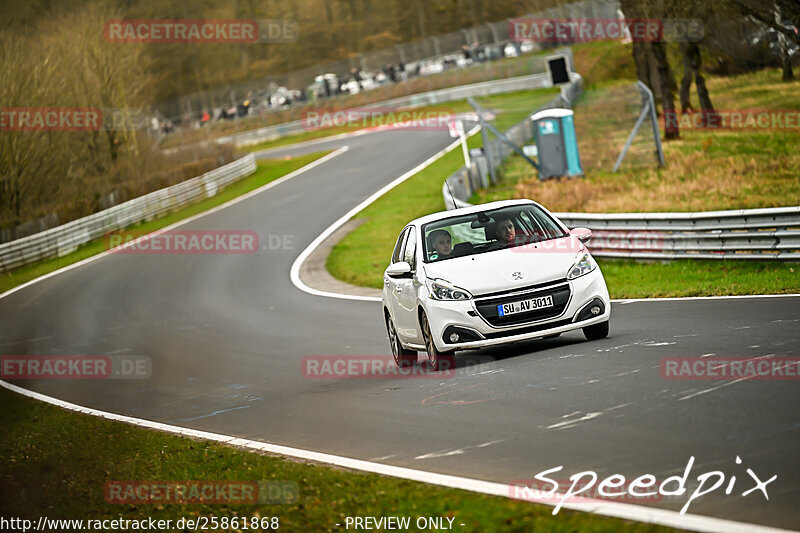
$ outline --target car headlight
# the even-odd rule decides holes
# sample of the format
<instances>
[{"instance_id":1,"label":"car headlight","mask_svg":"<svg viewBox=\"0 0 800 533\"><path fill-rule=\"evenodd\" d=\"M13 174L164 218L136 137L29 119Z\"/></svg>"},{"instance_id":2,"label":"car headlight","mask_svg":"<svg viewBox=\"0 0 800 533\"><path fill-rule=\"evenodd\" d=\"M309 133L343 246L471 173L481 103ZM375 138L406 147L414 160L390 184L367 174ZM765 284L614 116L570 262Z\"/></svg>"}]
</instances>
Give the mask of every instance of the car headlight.
<instances>
[{"instance_id":1,"label":"car headlight","mask_svg":"<svg viewBox=\"0 0 800 533\"><path fill-rule=\"evenodd\" d=\"M437 300L467 300L472 298L472 296L468 291L453 286L442 280L430 282L430 297Z\"/></svg>"},{"instance_id":2,"label":"car headlight","mask_svg":"<svg viewBox=\"0 0 800 533\"><path fill-rule=\"evenodd\" d=\"M597 268L597 264L589 254L587 253L582 255L570 269L566 279L572 280L587 274L591 272Z\"/></svg>"}]
</instances>

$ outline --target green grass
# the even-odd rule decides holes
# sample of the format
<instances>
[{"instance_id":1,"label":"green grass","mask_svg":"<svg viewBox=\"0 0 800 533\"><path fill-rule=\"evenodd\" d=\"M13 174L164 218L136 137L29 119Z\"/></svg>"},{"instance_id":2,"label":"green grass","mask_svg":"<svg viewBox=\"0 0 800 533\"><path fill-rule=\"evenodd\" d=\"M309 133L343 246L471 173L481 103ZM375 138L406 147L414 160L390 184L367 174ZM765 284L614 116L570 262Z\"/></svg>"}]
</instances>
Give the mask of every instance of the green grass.
<instances>
[{"instance_id":1,"label":"green grass","mask_svg":"<svg viewBox=\"0 0 800 533\"><path fill-rule=\"evenodd\" d=\"M238 147L237 150L245 153L256 152L302 142L324 138L339 134L358 130L356 128L341 127L337 128L329 128L304 132L293 134L252 145Z\"/></svg>"},{"instance_id":2,"label":"green grass","mask_svg":"<svg viewBox=\"0 0 800 533\"><path fill-rule=\"evenodd\" d=\"M666 163L666 168L657 168L652 153L653 145L641 140L634 143L635 153L628 155L619 172L613 174L611 170L632 124L601 118L612 113L618 104L604 100L603 89L586 91L575 109L575 122L584 175L581 179L539 181L537 172L518 156L512 155L499 171L503 181L498 185L475 193L471 201L476 203L513 198L531 198L541 202L554 211L596 212L697 211L788 206L800 204L800 182L797 178L797 169L800 165L800 139L795 131L734 129L728 130L681 129L681 138L663 143ZM799 109L800 103L796 97L798 83L781 82L779 69L767 69L756 72L732 77L710 77L707 83L713 100L718 109ZM752 89L752 85L770 87L768 92Z\"/></svg>"},{"instance_id":3,"label":"green grass","mask_svg":"<svg viewBox=\"0 0 800 533\"><path fill-rule=\"evenodd\" d=\"M693 296L714 296L752 294L775 294L800 293L800 265L791 263L745 261L683 260L666 263L643 263L631 261L598 260L612 298L686 297Z\"/></svg>"},{"instance_id":4,"label":"green grass","mask_svg":"<svg viewBox=\"0 0 800 533\"><path fill-rule=\"evenodd\" d=\"M345 516L412 516L454 517L460 532L502 531L519 532L666 532L672 529L562 510L554 517L550 507L377 475L297 462L282 458L243 451L228 446L172 435L71 412L0 389L0 425L4 432L0 444L0 515L35 520L39 518L106 519L172 519L202 516L231 517L279 517L281 531L341 531ZM194 504L111 504L104 501L103 488L108 481L136 481L287 481L299 484L299 497L295 503L266 505Z\"/></svg>"},{"instance_id":5,"label":"green grass","mask_svg":"<svg viewBox=\"0 0 800 533\"><path fill-rule=\"evenodd\" d=\"M257 171L253 174L227 187L214 196L188 206L160 218L125 228L134 230L145 233L154 231L222 204L253 190L304 166L323 156L328 152L321 152L288 159L259 161ZM107 250L105 239L100 238L85 244L75 251L64 256L45 260L7 272L0 273L0 294L26 282Z\"/></svg>"},{"instance_id":6,"label":"green grass","mask_svg":"<svg viewBox=\"0 0 800 533\"><path fill-rule=\"evenodd\" d=\"M357 227L334 247L327 259L327 268L334 277L352 284L376 288L382 288L382 276L398 235L409 220L444 209L441 187L444 179L464 164L462 152L457 148L393 189L358 214L354 218L367 218L366 222ZM467 140L470 147L481 146L481 140L478 134Z\"/></svg>"}]
</instances>

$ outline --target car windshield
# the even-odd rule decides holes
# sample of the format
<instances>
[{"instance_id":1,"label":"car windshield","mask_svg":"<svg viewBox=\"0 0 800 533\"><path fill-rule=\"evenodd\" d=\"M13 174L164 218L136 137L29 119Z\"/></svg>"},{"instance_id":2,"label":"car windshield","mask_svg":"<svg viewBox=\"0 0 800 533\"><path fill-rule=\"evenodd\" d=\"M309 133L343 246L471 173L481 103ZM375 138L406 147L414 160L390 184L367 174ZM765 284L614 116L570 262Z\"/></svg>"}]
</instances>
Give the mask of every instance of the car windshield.
<instances>
[{"instance_id":1,"label":"car windshield","mask_svg":"<svg viewBox=\"0 0 800 533\"><path fill-rule=\"evenodd\" d=\"M532 205L515 206L447 218L426 224L422 227L424 254L424 259L426 263L467 256L569 236L552 217L537 206Z\"/></svg>"}]
</instances>

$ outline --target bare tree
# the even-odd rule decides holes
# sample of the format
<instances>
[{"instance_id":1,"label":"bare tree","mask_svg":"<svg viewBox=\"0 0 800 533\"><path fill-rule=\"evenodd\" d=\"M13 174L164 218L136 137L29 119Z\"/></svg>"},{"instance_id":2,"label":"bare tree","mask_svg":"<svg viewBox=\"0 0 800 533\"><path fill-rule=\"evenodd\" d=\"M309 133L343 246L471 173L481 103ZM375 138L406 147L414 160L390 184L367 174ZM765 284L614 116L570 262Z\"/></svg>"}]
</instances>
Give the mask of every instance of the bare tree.
<instances>
[{"instance_id":1,"label":"bare tree","mask_svg":"<svg viewBox=\"0 0 800 533\"><path fill-rule=\"evenodd\" d=\"M634 39L633 48L633 58L635 62L637 71L637 78L649 87L660 101L665 120L665 139L679 138L679 130L674 101L674 93L677 89L675 79L667 58L666 45L663 41L651 42L644 42ZM641 19L648 18L659 11L655 4L633 0L621 0L622 10L626 18Z\"/></svg>"},{"instance_id":2,"label":"bare tree","mask_svg":"<svg viewBox=\"0 0 800 533\"><path fill-rule=\"evenodd\" d=\"M0 209L0 219L17 225L22 222L24 199L50 186L57 178L53 145L55 138L63 135L42 130L18 131L9 114L7 128L13 131L3 131L0 137ZM53 102L57 85L51 83L57 62L51 52L32 45L32 38L24 38L0 33L0 68L4 74L4 82L0 84L0 99L7 111L16 108L28 108ZM14 120L19 120L17 115Z\"/></svg>"},{"instance_id":3,"label":"bare tree","mask_svg":"<svg viewBox=\"0 0 800 533\"><path fill-rule=\"evenodd\" d=\"M739 11L743 15L758 21L775 31L779 37L779 45L783 80L787 81L794 79L794 75L788 46L790 42L796 46L800 46L800 35L797 30L800 26L800 6L796 0L773 0L769 2L762 2L755 0L729 0Z\"/></svg>"}]
</instances>

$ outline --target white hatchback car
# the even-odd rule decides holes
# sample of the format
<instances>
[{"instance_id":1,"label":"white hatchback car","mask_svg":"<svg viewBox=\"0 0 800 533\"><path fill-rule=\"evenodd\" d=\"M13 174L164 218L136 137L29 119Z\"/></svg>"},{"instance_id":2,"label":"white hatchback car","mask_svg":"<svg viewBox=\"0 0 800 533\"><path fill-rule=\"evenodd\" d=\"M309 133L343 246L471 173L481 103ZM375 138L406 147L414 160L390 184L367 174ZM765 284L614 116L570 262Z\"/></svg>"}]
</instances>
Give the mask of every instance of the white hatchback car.
<instances>
[{"instance_id":1,"label":"white hatchback car","mask_svg":"<svg viewBox=\"0 0 800 533\"><path fill-rule=\"evenodd\" d=\"M591 236L591 231L584 228L568 229L551 213L537 203L529 200L510 200L432 214L412 221L402 231L395 246L390 265L385 271L382 297L384 317L395 362L401 366L416 363L418 350L425 351L432 366L438 369L454 367L454 352L554 336L581 328L588 340L605 338L609 333L610 299L602 273L584 244Z\"/></svg>"}]
</instances>

